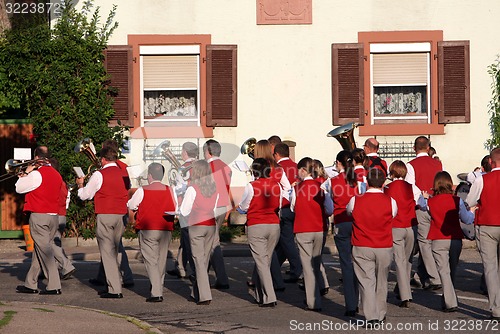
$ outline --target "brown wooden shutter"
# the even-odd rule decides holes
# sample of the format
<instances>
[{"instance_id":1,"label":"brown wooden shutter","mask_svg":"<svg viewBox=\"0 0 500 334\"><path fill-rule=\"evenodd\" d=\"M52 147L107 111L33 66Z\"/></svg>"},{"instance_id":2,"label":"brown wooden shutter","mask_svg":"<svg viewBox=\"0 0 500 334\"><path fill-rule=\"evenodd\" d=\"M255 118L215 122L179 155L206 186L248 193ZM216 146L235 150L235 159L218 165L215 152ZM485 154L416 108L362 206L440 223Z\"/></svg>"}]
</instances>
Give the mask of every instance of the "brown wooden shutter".
<instances>
[{"instance_id":1,"label":"brown wooden shutter","mask_svg":"<svg viewBox=\"0 0 500 334\"><path fill-rule=\"evenodd\" d=\"M356 122L361 125L364 124L364 48L363 44L332 44L332 101L333 125L341 125L352 122Z\"/></svg>"},{"instance_id":2,"label":"brown wooden shutter","mask_svg":"<svg viewBox=\"0 0 500 334\"><path fill-rule=\"evenodd\" d=\"M439 123L470 123L470 71L469 48L469 41L442 41L438 43L438 62L439 98L438 115L439 113Z\"/></svg>"},{"instance_id":3,"label":"brown wooden shutter","mask_svg":"<svg viewBox=\"0 0 500 334\"><path fill-rule=\"evenodd\" d=\"M132 85L132 47L127 45L111 45L104 51L105 55L105 67L107 72L110 77L110 86L117 90L117 94L113 96L115 114L110 121L110 125L116 125L118 120L120 121L122 125L133 127L133 116L132 98L133 94Z\"/></svg>"},{"instance_id":4,"label":"brown wooden shutter","mask_svg":"<svg viewBox=\"0 0 500 334\"><path fill-rule=\"evenodd\" d=\"M206 126L222 126L233 127L237 126L237 45L207 45L207 113Z\"/></svg>"}]
</instances>

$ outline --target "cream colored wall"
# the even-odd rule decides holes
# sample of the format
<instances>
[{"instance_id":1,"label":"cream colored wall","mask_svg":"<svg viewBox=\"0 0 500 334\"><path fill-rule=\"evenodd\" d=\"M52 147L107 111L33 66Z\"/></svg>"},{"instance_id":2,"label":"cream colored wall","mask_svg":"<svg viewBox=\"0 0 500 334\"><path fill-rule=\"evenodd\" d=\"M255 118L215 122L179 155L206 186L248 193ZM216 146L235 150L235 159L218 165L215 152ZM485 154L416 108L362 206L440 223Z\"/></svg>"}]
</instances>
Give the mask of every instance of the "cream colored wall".
<instances>
[{"instance_id":1,"label":"cream colored wall","mask_svg":"<svg viewBox=\"0 0 500 334\"><path fill-rule=\"evenodd\" d=\"M113 2L118 5L116 20L120 24L108 44L127 44L127 34L211 34L213 44L238 44L238 128L215 128L215 139L240 145L247 137L266 138L274 134L297 142L296 157L310 156L321 159L325 165L330 165L341 148L335 139L325 137L331 128L331 43L357 42L357 31L426 30L443 30L445 40L470 40L471 80L471 124L446 125L444 135L430 137L447 170L453 175L472 169L486 153L484 143L489 136L487 107L490 96L490 78L486 70L500 52L500 47L494 35L500 30L500 2L496 0L485 0L478 3L468 0L406 0L391 2L373 0L349 1L313 0L313 25L256 25L256 0L226 0L135 0L96 1L104 17ZM414 141L412 137L380 137L380 141ZM245 176L236 172L235 185L244 184L247 180ZM357 138L358 146L367 138ZM129 157L130 162L141 158Z\"/></svg>"}]
</instances>

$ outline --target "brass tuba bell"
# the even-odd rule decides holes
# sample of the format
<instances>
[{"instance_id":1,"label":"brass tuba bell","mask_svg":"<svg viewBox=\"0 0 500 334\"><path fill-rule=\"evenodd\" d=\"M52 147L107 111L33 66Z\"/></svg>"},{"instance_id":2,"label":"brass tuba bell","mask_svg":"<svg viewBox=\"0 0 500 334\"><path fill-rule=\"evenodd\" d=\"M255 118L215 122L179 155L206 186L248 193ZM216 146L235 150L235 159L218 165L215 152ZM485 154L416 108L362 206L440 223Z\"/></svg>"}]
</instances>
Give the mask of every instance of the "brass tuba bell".
<instances>
[{"instance_id":1,"label":"brass tuba bell","mask_svg":"<svg viewBox=\"0 0 500 334\"><path fill-rule=\"evenodd\" d=\"M349 123L338 127L330 131L327 135L329 137L333 137L338 140L344 150L348 150L351 151L355 149L356 145L353 134L354 130L358 125L357 123Z\"/></svg>"},{"instance_id":2,"label":"brass tuba bell","mask_svg":"<svg viewBox=\"0 0 500 334\"><path fill-rule=\"evenodd\" d=\"M86 155L91 162L91 164L89 167L88 172L86 178L92 174L90 173L101 168L101 164L100 160L97 156L95 147L91 139L89 138L85 138L76 144L74 149L75 153L82 153ZM93 168L95 169L91 171L92 167Z\"/></svg>"},{"instance_id":3,"label":"brass tuba bell","mask_svg":"<svg viewBox=\"0 0 500 334\"><path fill-rule=\"evenodd\" d=\"M242 145L240 150L241 154L248 154L248 156L252 159L254 159L254 154L255 146L257 141L256 138L252 137L248 139L242 144Z\"/></svg>"}]
</instances>

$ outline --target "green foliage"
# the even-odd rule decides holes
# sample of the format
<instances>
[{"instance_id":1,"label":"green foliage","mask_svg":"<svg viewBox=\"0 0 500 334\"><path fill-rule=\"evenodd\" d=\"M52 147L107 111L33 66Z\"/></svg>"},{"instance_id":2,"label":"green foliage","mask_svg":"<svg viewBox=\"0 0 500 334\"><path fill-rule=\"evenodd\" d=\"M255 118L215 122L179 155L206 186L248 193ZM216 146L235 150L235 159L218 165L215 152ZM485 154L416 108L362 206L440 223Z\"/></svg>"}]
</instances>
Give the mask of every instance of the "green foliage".
<instances>
[{"instance_id":1,"label":"green foliage","mask_svg":"<svg viewBox=\"0 0 500 334\"><path fill-rule=\"evenodd\" d=\"M63 8L61 16L51 30L47 22L40 24L18 24L16 28L6 32L4 37L0 40L0 110L16 109L26 111L34 129L38 144L49 146L53 156L59 160L61 174L68 183L74 183L73 166L82 166L85 171L91 163L85 156L74 152L75 145L83 138L91 138L98 151L103 140L114 138L120 143L126 138L124 134L129 128L120 126L109 128L109 121L114 114L112 95L114 89L109 86L109 79L104 66L104 51L110 36L117 26L113 21L117 6L114 6L103 25L100 21L99 7L93 10L93 0L85 1L80 12L71 5L71 0L63 0ZM93 237L94 217L92 203L73 199L68 213L68 221L73 234Z\"/></svg>"},{"instance_id":2,"label":"green foliage","mask_svg":"<svg viewBox=\"0 0 500 334\"><path fill-rule=\"evenodd\" d=\"M491 132L492 138L487 141L486 145L488 149L492 149L496 147L500 147L500 56L497 57L496 61L488 67L488 72L492 78L492 82L491 86L492 90L492 97L489 103L490 123L489 121Z\"/></svg>"}]
</instances>

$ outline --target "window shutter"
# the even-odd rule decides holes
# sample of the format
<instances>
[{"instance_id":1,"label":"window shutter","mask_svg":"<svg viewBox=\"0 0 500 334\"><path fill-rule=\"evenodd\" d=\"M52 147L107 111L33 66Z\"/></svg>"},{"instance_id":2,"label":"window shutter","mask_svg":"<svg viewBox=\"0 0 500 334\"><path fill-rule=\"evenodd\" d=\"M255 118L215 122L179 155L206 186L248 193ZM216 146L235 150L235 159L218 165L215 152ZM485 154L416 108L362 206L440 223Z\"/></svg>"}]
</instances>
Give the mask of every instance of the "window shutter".
<instances>
[{"instance_id":1,"label":"window shutter","mask_svg":"<svg viewBox=\"0 0 500 334\"><path fill-rule=\"evenodd\" d=\"M442 41L438 43L438 54L439 106L439 123L470 123L470 71L469 48L469 41Z\"/></svg>"},{"instance_id":2,"label":"window shutter","mask_svg":"<svg viewBox=\"0 0 500 334\"><path fill-rule=\"evenodd\" d=\"M207 45L207 113L206 126L222 126L233 127L237 126L237 45Z\"/></svg>"},{"instance_id":3,"label":"window shutter","mask_svg":"<svg viewBox=\"0 0 500 334\"><path fill-rule=\"evenodd\" d=\"M133 94L132 87L132 47L127 45L111 45L104 51L105 57L105 62L104 62L107 73L110 77L110 86L116 90L116 94L113 94L114 103L113 106L115 113L110 121L110 125L116 125L118 120L120 121L122 125L133 127L133 119L132 98Z\"/></svg>"},{"instance_id":4,"label":"window shutter","mask_svg":"<svg viewBox=\"0 0 500 334\"><path fill-rule=\"evenodd\" d=\"M364 123L364 47L362 43L358 44L332 44L332 101L333 125L342 125L352 122L356 122L362 125Z\"/></svg>"}]
</instances>

